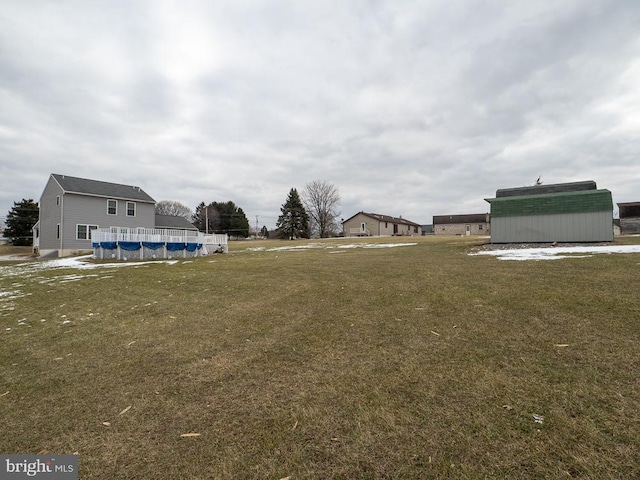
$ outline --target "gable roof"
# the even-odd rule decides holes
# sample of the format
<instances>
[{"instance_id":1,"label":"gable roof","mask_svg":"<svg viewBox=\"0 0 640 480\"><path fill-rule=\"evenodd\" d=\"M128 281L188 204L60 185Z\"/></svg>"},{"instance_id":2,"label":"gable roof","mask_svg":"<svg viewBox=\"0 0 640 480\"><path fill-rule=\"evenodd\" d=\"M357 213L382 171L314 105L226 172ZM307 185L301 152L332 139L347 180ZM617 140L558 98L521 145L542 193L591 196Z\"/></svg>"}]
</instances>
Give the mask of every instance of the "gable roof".
<instances>
[{"instance_id":1,"label":"gable roof","mask_svg":"<svg viewBox=\"0 0 640 480\"><path fill-rule=\"evenodd\" d=\"M183 217L172 215L167 215L155 214L155 227L158 229L169 229L186 230L190 230L197 231L198 229L191 223Z\"/></svg>"},{"instance_id":2,"label":"gable roof","mask_svg":"<svg viewBox=\"0 0 640 480\"><path fill-rule=\"evenodd\" d=\"M619 210L619 218L629 218L640 217L640 202L629 202L625 203L617 203Z\"/></svg>"},{"instance_id":3,"label":"gable roof","mask_svg":"<svg viewBox=\"0 0 640 480\"><path fill-rule=\"evenodd\" d=\"M358 215L364 215L374 219L380 222L384 222L400 224L421 227L421 225L401 217L394 217L386 215L365 212L361 211L346 220L342 222L344 224Z\"/></svg>"},{"instance_id":4,"label":"gable roof","mask_svg":"<svg viewBox=\"0 0 640 480\"><path fill-rule=\"evenodd\" d=\"M57 182L65 193L70 193L118 199L132 200L151 203L156 203L154 199L145 192L139 187L112 183L81 178L57 174L52 174L53 179Z\"/></svg>"},{"instance_id":5,"label":"gable roof","mask_svg":"<svg viewBox=\"0 0 640 480\"><path fill-rule=\"evenodd\" d=\"M445 215L437 215L433 216L433 224L448 224L471 223L488 223L488 214L484 213L482 214L467 214Z\"/></svg>"}]
</instances>

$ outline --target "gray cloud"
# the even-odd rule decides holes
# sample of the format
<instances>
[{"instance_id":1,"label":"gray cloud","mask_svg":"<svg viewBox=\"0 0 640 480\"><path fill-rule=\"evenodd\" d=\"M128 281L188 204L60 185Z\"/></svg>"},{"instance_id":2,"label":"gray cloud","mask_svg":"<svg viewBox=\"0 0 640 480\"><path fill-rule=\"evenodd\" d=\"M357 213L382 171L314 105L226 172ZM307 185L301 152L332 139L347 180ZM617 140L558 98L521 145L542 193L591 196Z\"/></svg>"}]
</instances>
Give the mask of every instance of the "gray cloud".
<instances>
[{"instance_id":1,"label":"gray cloud","mask_svg":"<svg viewBox=\"0 0 640 480\"><path fill-rule=\"evenodd\" d=\"M344 218L362 210L402 216L421 223L430 223L434 214L485 212L496 189L532 184L540 174L546 183L591 179L614 193L614 201L638 201L640 126L640 56L640 5L632 1L504 2L353 1L341 2L276 1L190 2L4 2L0 21L0 219L20 198L38 198L51 172L139 185L157 200L177 200L193 208L200 202L234 200L253 219L272 227L289 190L317 179L332 182L341 192Z\"/></svg>"}]
</instances>

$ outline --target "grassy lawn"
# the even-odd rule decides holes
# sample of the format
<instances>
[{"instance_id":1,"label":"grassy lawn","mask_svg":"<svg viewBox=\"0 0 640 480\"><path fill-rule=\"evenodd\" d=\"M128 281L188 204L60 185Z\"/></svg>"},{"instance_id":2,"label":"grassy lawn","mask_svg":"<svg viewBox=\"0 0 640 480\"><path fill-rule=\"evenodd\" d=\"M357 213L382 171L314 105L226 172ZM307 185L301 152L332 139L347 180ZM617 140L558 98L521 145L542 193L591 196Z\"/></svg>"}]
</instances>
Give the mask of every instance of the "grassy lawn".
<instances>
[{"instance_id":1,"label":"grassy lawn","mask_svg":"<svg viewBox=\"0 0 640 480\"><path fill-rule=\"evenodd\" d=\"M160 262L133 267L89 269L33 269L0 263L0 453L79 453L81 479L353 479L402 478L521 479L540 478L626 479L640 476L640 294L640 254L618 254L549 261L500 261L490 256L468 256L478 239L424 237L323 241L321 247L271 251L271 247L304 246L314 242L232 242L231 253L170 264ZM416 243L392 248L361 248L367 243ZM350 243L360 248L335 248Z\"/></svg>"},{"instance_id":2,"label":"grassy lawn","mask_svg":"<svg viewBox=\"0 0 640 480\"><path fill-rule=\"evenodd\" d=\"M10 245L0 245L0 256L5 255L23 255L27 256L31 254L33 249L29 246L18 246L18 247Z\"/></svg>"}]
</instances>

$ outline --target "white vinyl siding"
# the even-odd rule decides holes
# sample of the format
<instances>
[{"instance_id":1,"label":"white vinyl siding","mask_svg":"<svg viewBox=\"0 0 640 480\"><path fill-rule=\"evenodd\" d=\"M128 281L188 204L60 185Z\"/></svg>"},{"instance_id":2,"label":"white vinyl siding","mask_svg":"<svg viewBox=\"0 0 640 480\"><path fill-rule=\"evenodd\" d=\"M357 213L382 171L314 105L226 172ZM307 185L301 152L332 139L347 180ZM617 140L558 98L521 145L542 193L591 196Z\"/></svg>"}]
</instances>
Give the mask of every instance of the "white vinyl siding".
<instances>
[{"instance_id":1,"label":"white vinyl siding","mask_svg":"<svg viewBox=\"0 0 640 480\"><path fill-rule=\"evenodd\" d=\"M133 198L120 198L113 196L98 196L68 192L63 192L57 181L51 175L40 199L40 218L39 233L40 238L39 247L41 254L45 255L51 252L57 252L63 256L78 251L89 250L91 246L90 242L92 226L110 225L129 228L136 227L155 228L155 204L151 201L146 201ZM127 202L135 203L135 216L131 217L126 215ZM78 225L85 225L82 229L78 239Z\"/></svg>"}]
</instances>

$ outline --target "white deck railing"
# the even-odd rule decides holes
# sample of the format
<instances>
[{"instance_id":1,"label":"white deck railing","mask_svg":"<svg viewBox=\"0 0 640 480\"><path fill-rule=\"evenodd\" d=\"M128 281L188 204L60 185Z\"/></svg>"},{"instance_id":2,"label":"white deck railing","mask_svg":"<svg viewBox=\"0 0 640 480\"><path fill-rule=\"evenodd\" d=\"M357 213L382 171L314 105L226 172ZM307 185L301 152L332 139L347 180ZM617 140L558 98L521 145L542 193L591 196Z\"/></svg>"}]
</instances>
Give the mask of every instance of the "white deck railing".
<instances>
[{"instance_id":1,"label":"white deck railing","mask_svg":"<svg viewBox=\"0 0 640 480\"><path fill-rule=\"evenodd\" d=\"M103 228L93 229L91 232L92 243L109 242L141 242L184 243L193 243L205 245L228 245L228 236L225 234L205 234L201 232L182 230L158 229L115 227L113 228Z\"/></svg>"},{"instance_id":2,"label":"white deck railing","mask_svg":"<svg viewBox=\"0 0 640 480\"><path fill-rule=\"evenodd\" d=\"M103 259L110 258L121 260L168 258L185 258L206 255L213 253L228 253L228 236L224 234L206 234L195 231L163 229L114 227L91 230L91 239L95 258Z\"/></svg>"},{"instance_id":3,"label":"white deck railing","mask_svg":"<svg viewBox=\"0 0 640 480\"><path fill-rule=\"evenodd\" d=\"M202 245L217 245L228 246L228 234L202 234Z\"/></svg>"}]
</instances>

